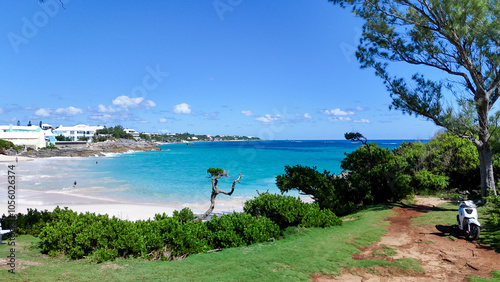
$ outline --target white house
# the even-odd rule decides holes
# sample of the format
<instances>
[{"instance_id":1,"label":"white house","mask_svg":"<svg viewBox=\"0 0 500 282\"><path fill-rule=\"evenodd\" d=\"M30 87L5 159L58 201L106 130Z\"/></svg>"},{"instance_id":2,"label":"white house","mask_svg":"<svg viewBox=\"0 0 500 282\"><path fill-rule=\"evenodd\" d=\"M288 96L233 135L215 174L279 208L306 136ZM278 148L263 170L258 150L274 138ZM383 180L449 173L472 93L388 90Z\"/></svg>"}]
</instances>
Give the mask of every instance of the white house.
<instances>
[{"instance_id":1,"label":"white house","mask_svg":"<svg viewBox=\"0 0 500 282\"><path fill-rule=\"evenodd\" d=\"M125 132L132 135L134 139L138 140L139 138L140 140L140 135L136 130L132 129L124 129Z\"/></svg>"},{"instance_id":2,"label":"white house","mask_svg":"<svg viewBox=\"0 0 500 282\"><path fill-rule=\"evenodd\" d=\"M83 137L87 137L89 138L87 142L92 142L92 138L96 132L97 130L105 128L102 126L92 126L81 124L70 127L65 127L61 125L57 128L53 130L53 133L57 136L62 135L69 138L73 141L77 141Z\"/></svg>"},{"instance_id":3,"label":"white house","mask_svg":"<svg viewBox=\"0 0 500 282\"><path fill-rule=\"evenodd\" d=\"M45 138L45 132L38 126L14 126L10 125L8 126L0 126L0 139L12 142L15 146L24 146L29 147L34 149L38 149L46 146L47 142Z\"/></svg>"}]
</instances>

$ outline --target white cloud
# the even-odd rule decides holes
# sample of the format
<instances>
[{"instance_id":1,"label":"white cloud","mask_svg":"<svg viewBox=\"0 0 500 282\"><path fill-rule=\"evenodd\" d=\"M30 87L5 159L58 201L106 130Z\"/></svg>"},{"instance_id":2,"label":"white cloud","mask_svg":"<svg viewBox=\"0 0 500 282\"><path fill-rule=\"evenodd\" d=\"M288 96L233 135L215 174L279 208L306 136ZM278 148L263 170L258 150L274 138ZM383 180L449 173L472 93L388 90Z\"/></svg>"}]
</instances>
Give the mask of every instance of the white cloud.
<instances>
[{"instance_id":1,"label":"white cloud","mask_svg":"<svg viewBox=\"0 0 500 282\"><path fill-rule=\"evenodd\" d=\"M257 118L254 120L266 123L268 123L272 121L278 120L283 117L282 116L278 114L279 115L273 115L267 114L262 117Z\"/></svg>"},{"instance_id":2,"label":"white cloud","mask_svg":"<svg viewBox=\"0 0 500 282\"><path fill-rule=\"evenodd\" d=\"M254 116L254 113L251 111L241 111L241 115L242 114L246 116Z\"/></svg>"},{"instance_id":3,"label":"white cloud","mask_svg":"<svg viewBox=\"0 0 500 282\"><path fill-rule=\"evenodd\" d=\"M94 115L90 116L90 119L94 120L98 120L104 122L111 122L115 121L114 117L108 114L101 114L99 115Z\"/></svg>"},{"instance_id":4,"label":"white cloud","mask_svg":"<svg viewBox=\"0 0 500 282\"><path fill-rule=\"evenodd\" d=\"M73 107L69 106L71 107L63 108L59 108L55 110L55 114L67 116L73 116L78 114L82 114L83 112L83 110L78 108Z\"/></svg>"},{"instance_id":5,"label":"white cloud","mask_svg":"<svg viewBox=\"0 0 500 282\"><path fill-rule=\"evenodd\" d=\"M116 109L111 106L109 106L107 107L101 104L100 103L97 107L97 111L103 113L112 113L116 112Z\"/></svg>"},{"instance_id":6,"label":"white cloud","mask_svg":"<svg viewBox=\"0 0 500 282\"><path fill-rule=\"evenodd\" d=\"M127 97L129 96L121 95L123 96L118 96L116 99L112 100L113 105L122 107L126 108L131 107L138 107L139 105L144 99L143 97L133 98Z\"/></svg>"},{"instance_id":7,"label":"white cloud","mask_svg":"<svg viewBox=\"0 0 500 282\"><path fill-rule=\"evenodd\" d=\"M359 107L359 106L355 108L357 111L364 111L365 109L361 107Z\"/></svg>"},{"instance_id":8,"label":"white cloud","mask_svg":"<svg viewBox=\"0 0 500 282\"><path fill-rule=\"evenodd\" d=\"M174 113L181 114L190 114L191 112L190 105L186 103L182 103L175 106L174 107Z\"/></svg>"},{"instance_id":9,"label":"white cloud","mask_svg":"<svg viewBox=\"0 0 500 282\"><path fill-rule=\"evenodd\" d=\"M159 121L161 123L166 123L167 121L167 119L165 118L160 118Z\"/></svg>"},{"instance_id":10,"label":"white cloud","mask_svg":"<svg viewBox=\"0 0 500 282\"><path fill-rule=\"evenodd\" d=\"M355 123L371 123L369 120L365 119L362 119L358 120L354 120Z\"/></svg>"},{"instance_id":11,"label":"white cloud","mask_svg":"<svg viewBox=\"0 0 500 282\"><path fill-rule=\"evenodd\" d=\"M154 107L157 105L154 102L150 100L146 100L142 97L133 98L123 95L122 96L118 96L117 98L112 100L113 105L125 108L136 108L140 106L143 106L147 108Z\"/></svg>"},{"instance_id":12,"label":"white cloud","mask_svg":"<svg viewBox=\"0 0 500 282\"><path fill-rule=\"evenodd\" d=\"M156 103L152 102L154 101L148 100L144 100L144 101L143 105L147 108L156 107Z\"/></svg>"},{"instance_id":13,"label":"white cloud","mask_svg":"<svg viewBox=\"0 0 500 282\"><path fill-rule=\"evenodd\" d=\"M4 112L2 108L0 108L0 114L2 114Z\"/></svg>"},{"instance_id":14,"label":"white cloud","mask_svg":"<svg viewBox=\"0 0 500 282\"><path fill-rule=\"evenodd\" d=\"M311 119L312 118L309 113L305 113L304 116L304 118Z\"/></svg>"},{"instance_id":15,"label":"white cloud","mask_svg":"<svg viewBox=\"0 0 500 282\"><path fill-rule=\"evenodd\" d=\"M351 121L351 118L347 117L342 117L343 116L339 117L330 117L329 120L332 121Z\"/></svg>"},{"instance_id":16,"label":"white cloud","mask_svg":"<svg viewBox=\"0 0 500 282\"><path fill-rule=\"evenodd\" d=\"M36 111L35 110L35 115L41 117L49 117L51 114L51 110L46 108L41 108Z\"/></svg>"},{"instance_id":17,"label":"white cloud","mask_svg":"<svg viewBox=\"0 0 500 282\"><path fill-rule=\"evenodd\" d=\"M339 116L354 115L354 112L352 111L343 111L338 108L331 110L326 110L322 111L323 114L330 115Z\"/></svg>"}]
</instances>

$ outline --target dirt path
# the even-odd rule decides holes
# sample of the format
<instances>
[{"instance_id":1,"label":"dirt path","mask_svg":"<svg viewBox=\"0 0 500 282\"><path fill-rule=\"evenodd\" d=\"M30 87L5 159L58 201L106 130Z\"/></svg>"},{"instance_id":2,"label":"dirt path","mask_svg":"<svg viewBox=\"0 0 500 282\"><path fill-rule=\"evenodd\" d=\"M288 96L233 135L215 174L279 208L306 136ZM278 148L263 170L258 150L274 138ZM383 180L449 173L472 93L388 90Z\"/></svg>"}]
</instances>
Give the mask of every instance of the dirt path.
<instances>
[{"instance_id":1,"label":"dirt path","mask_svg":"<svg viewBox=\"0 0 500 282\"><path fill-rule=\"evenodd\" d=\"M395 209L397 216L387 218L390 223L387 234L377 244L361 249L362 253L354 255L353 259L376 259L393 260L401 258L413 258L422 261L421 267L425 270L424 274L415 272L409 273L401 273L399 269L379 267L375 269L377 275L365 269L344 269L340 277L330 277L319 275L312 276L312 281L466 281L465 277L471 275L491 278L490 271L495 270L500 270L500 254L496 253L491 247L474 242L466 241L463 237L453 240L448 235L457 233L449 226L411 226L410 219L430 211L433 206L437 206L441 201L435 198L418 197L416 206ZM398 254L391 256L374 256L373 251L382 249L383 245L395 250Z\"/></svg>"}]
</instances>

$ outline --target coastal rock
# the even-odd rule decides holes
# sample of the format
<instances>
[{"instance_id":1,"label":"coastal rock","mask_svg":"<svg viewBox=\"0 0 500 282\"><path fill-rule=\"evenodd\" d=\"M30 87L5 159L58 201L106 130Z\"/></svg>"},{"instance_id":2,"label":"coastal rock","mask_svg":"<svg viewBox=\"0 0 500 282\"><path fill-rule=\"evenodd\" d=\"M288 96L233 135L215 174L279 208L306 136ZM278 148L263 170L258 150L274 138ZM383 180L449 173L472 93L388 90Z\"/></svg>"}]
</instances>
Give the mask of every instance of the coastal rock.
<instances>
[{"instance_id":1,"label":"coastal rock","mask_svg":"<svg viewBox=\"0 0 500 282\"><path fill-rule=\"evenodd\" d=\"M8 148L10 149L4 150L5 155L10 155L10 156L18 154L17 153L17 151L12 148Z\"/></svg>"},{"instance_id":2,"label":"coastal rock","mask_svg":"<svg viewBox=\"0 0 500 282\"><path fill-rule=\"evenodd\" d=\"M84 146L73 147L69 145L55 148L53 149L45 149L25 151L21 154L22 156L43 158L46 157L58 157L62 156L67 157L75 157L96 156L101 156L105 153L121 153L129 151L140 151L161 150L154 142L142 140L138 141L126 139L118 139L114 140L108 140L103 142L91 143Z\"/></svg>"}]
</instances>

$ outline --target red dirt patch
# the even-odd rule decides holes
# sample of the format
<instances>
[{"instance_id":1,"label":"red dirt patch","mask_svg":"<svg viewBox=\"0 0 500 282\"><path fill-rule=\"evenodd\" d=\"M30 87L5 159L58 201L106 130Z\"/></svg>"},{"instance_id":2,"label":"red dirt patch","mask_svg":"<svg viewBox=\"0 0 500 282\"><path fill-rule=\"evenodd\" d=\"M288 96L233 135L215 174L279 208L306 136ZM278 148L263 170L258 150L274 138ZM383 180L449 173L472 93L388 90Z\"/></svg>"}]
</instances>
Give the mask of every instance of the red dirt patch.
<instances>
[{"instance_id":1,"label":"red dirt patch","mask_svg":"<svg viewBox=\"0 0 500 282\"><path fill-rule=\"evenodd\" d=\"M332 277L319 274L311 275L311 281L449 281L464 281L466 276L476 276L491 278L491 270L500 270L500 254L495 252L490 246L468 241L462 238L454 239L448 235L456 233L451 226L412 226L409 220L430 211L432 207L438 204L437 199L417 197L418 205L393 209L398 215L387 219L390 223L387 234L381 238L381 241L371 246L361 249L362 253L353 255L353 259L382 259L390 261L401 258L411 258L419 260L425 273L401 273L396 270L379 267L370 271L358 268L344 269L340 277ZM381 256L373 255L373 251L380 250L384 245L396 251L397 255L387 256Z\"/></svg>"}]
</instances>

